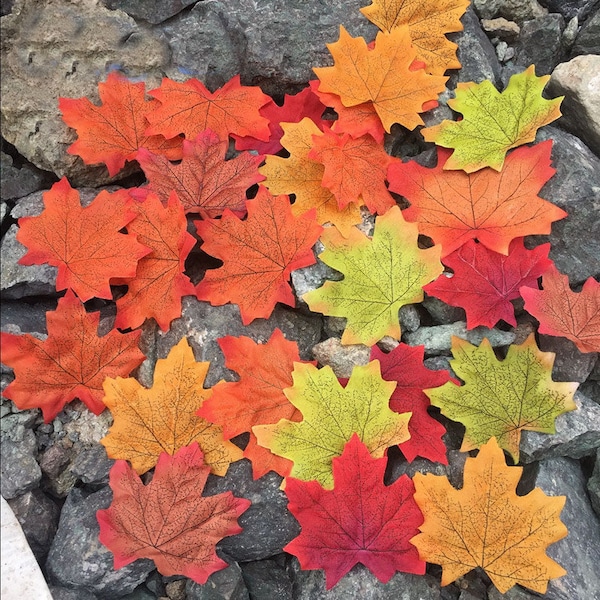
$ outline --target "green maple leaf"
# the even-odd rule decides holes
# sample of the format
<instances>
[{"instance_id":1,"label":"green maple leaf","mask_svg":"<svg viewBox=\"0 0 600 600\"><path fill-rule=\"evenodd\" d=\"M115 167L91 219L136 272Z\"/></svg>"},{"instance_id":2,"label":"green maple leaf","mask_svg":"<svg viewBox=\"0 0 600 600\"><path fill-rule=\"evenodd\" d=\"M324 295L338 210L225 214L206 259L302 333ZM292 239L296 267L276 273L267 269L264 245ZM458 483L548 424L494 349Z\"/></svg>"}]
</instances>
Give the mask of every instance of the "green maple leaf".
<instances>
[{"instance_id":1,"label":"green maple leaf","mask_svg":"<svg viewBox=\"0 0 600 600\"><path fill-rule=\"evenodd\" d=\"M396 205L384 215L376 219L372 240L365 236L357 229L353 230L348 238L344 238L332 228L326 230L320 238L327 249L319 255L323 262L344 274L344 280L336 282L328 281L320 288L303 295L311 310L328 315L347 318L347 325L342 338L342 344L362 343L371 346L387 335L400 340L400 329L398 311L402 305L423 301L423 286L437 278L442 271L439 245L422 251L417 245L418 229L416 224L405 222L400 210Z\"/></svg>"},{"instance_id":2,"label":"green maple leaf","mask_svg":"<svg viewBox=\"0 0 600 600\"><path fill-rule=\"evenodd\" d=\"M487 337L478 348L461 339L453 337L452 350L454 358L451 362L452 369L465 383L462 387L449 382L440 387L424 390L434 406L438 406L444 415L465 425L466 429L461 451L466 451L483 446L491 437L496 437L499 445L510 453L517 463L519 459L519 446L522 429L555 434L554 420L558 415L577 408L572 398L578 384L570 382L554 382L551 377L555 353L539 351L532 333L523 344L510 346L506 357L502 362L497 359Z\"/></svg>"},{"instance_id":3,"label":"green maple leaf","mask_svg":"<svg viewBox=\"0 0 600 600\"><path fill-rule=\"evenodd\" d=\"M342 387L330 366L319 369L310 364L296 363L293 375L294 386L283 391L289 400L302 414L303 419L300 423L282 419L275 425L257 425L252 428L259 444L270 449L272 453L294 461L291 476L305 481L316 480L324 487L329 489L333 488L332 459L342 454L345 445L356 432L374 458L381 458L388 447L409 440L408 423L411 413L397 414L389 408L389 399L396 386L395 382L384 381L381 376L379 361L372 361L368 365L355 367L346 387Z\"/></svg>"},{"instance_id":4,"label":"green maple leaf","mask_svg":"<svg viewBox=\"0 0 600 600\"><path fill-rule=\"evenodd\" d=\"M462 169L470 173L487 166L499 171L503 165L506 153L510 149L535 140L537 129L562 116L559 107L563 97L547 100L540 94L551 76L536 77L533 64L526 71L512 76L506 88L501 94L488 79L478 84L472 82L458 84L455 99L447 101L450 107L464 116L461 121L445 120L438 125L421 130L425 140L455 150L444 165L443 169Z\"/></svg>"}]
</instances>

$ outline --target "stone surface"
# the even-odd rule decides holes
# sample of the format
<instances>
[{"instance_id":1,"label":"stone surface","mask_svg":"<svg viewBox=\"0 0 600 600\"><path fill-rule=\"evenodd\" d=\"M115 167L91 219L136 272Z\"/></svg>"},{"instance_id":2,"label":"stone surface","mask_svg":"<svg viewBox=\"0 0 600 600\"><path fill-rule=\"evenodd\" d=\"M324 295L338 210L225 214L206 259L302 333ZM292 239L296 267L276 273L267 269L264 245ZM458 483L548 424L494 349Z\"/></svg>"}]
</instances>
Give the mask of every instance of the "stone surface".
<instances>
[{"instance_id":1,"label":"stone surface","mask_svg":"<svg viewBox=\"0 0 600 600\"><path fill-rule=\"evenodd\" d=\"M501 17L494 19L481 19L481 26L488 35L492 37L497 37L500 39L510 43L515 41L518 37L520 32L520 27L514 22Z\"/></svg>"},{"instance_id":2,"label":"stone surface","mask_svg":"<svg viewBox=\"0 0 600 600\"><path fill-rule=\"evenodd\" d=\"M108 487L88 495L82 490L74 488L68 496L62 509L57 533L50 550L46 563L46 569L50 582L64 587L79 588L105 598L117 598L132 591L145 580L148 575L154 568L154 563L146 559L138 560L116 571L113 566L113 554L101 544L98 538L99 526L96 517L96 512L109 506L113 494Z\"/></svg>"},{"instance_id":3,"label":"stone surface","mask_svg":"<svg viewBox=\"0 0 600 600\"><path fill-rule=\"evenodd\" d=\"M358 365L366 365L369 361L371 351L369 347L361 344L351 345L342 345L340 339L336 337L332 337L314 346L313 351L313 357L322 366L327 365L331 367L337 377L349 378L354 367Z\"/></svg>"},{"instance_id":4,"label":"stone surface","mask_svg":"<svg viewBox=\"0 0 600 600\"><path fill-rule=\"evenodd\" d=\"M35 303L31 304L23 301L8 301L3 296L2 303L2 309L0 313L0 327L3 331L7 331L12 328L18 328L18 332L32 332L43 335L47 334L46 325L46 312L56 310L56 301L36 298Z\"/></svg>"},{"instance_id":5,"label":"stone surface","mask_svg":"<svg viewBox=\"0 0 600 600\"><path fill-rule=\"evenodd\" d=\"M595 465L592 474L587 483L587 489L592 507L599 518L600 516L600 447L596 453Z\"/></svg>"},{"instance_id":6,"label":"stone surface","mask_svg":"<svg viewBox=\"0 0 600 600\"><path fill-rule=\"evenodd\" d=\"M555 68L548 86L548 93L552 96L564 95L565 97L561 105L562 117L558 123L582 139L595 154L600 156L600 55L583 55L561 64Z\"/></svg>"},{"instance_id":7,"label":"stone surface","mask_svg":"<svg viewBox=\"0 0 600 600\"><path fill-rule=\"evenodd\" d=\"M452 306L433 296L426 296L422 304L423 306L431 316L435 324L450 324L456 321L464 321L466 318L466 314L464 308Z\"/></svg>"},{"instance_id":8,"label":"stone surface","mask_svg":"<svg viewBox=\"0 0 600 600\"><path fill-rule=\"evenodd\" d=\"M2 200L11 200L20 198L43 188L47 182L49 178L47 174L28 163L23 164L19 169L15 164L12 157L1 151L0 158L0 196Z\"/></svg>"},{"instance_id":9,"label":"stone surface","mask_svg":"<svg viewBox=\"0 0 600 600\"><path fill-rule=\"evenodd\" d=\"M85 484L102 487L108 483L108 478L110 469L115 461L109 458L103 445L98 444L94 444L77 453L69 468L70 472L80 481Z\"/></svg>"},{"instance_id":10,"label":"stone surface","mask_svg":"<svg viewBox=\"0 0 600 600\"><path fill-rule=\"evenodd\" d=\"M476 11L481 18L490 19L498 17L503 17L509 20L515 21L520 24L525 21L537 18L546 15L548 11L535 0L473 0L473 4Z\"/></svg>"},{"instance_id":11,"label":"stone surface","mask_svg":"<svg viewBox=\"0 0 600 600\"><path fill-rule=\"evenodd\" d=\"M213 573L205 584L200 584L188 579L185 589L187 600L249 600L250 596L246 587L240 566L236 562L232 562L229 566L224 569L217 572Z\"/></svg>"},{"instance_id":12,"label":"stone surface","mask_svg":"<svg viewBox=\"0 0 600 600\"><path fill-rule=\"evenodd\" d=\"M53 600L97 600L97 596L89 592L79 589L75 590L59 586L51 585L49 587Z\"/></svg>"},{"instance_id":13,"label":"stone surface","mask_svg":"<svg viewBox=\"0 0 600 600\"><path fill-rule=\"evenodd\" d=\"M539 347L542 351L555 353L554 363L552 371L552 379L555 381L568 381L583 382L587 379L594 368L598 358L598 354L593 352L583 353L578 350L574 343L565 338L539 334Z\"/></svg>"},{"instance_id":14,"label":"stone surface","mask_svg":"<svg viewBox=\"0 0 600 600\"><path fill-rule=\"evenodd\" d=\"M576 598L587 599L600 597L600 580L597 569L600 562L600 523L597 516L591 508L585 487L585 477L578 462L567 458L555 458L540 462L536 483L548 496L566 495L566 502L560 516L561 520L569 531L568 536L548 547L547 554L567 570L567 574L560 578L551 580L544 598L551 600L572 600Z\"/></svg>"},{"instance_id":15,"label":"stone surface","mask_svg":"<svg viewBox=\"0 0 600 600\"><path fill-rule=\"evenodd\" d=\"M501 593L492 584L488 591L488 600L536 600L540 598L537 594L531 593L522 588L515 586L503 594Z\"/></svg>"},{"instance_id":16,"label":"stone surface","mask_svg":"<svg viewBox=\"0 0 600 600\"><path fill-rule=\"evenodd\" d=\"M194 4L198 0L102 0L107 8L114 10L118 9L126 13L135 19L141 19L153 24L157 24L167 20L180 12L188 6Z\"/></svg>"},{"instance_id":17,"label":"stone surface","mask_svg":"<svg viewBox=\"0 0 600 600\"><path fill-rule=\"evenodd\" d=\"M525 68L535 64L535 75L540 76L550 74L556 66L566 57L562 44L562 34L565 27L564 18L559 14L551 14L531 20L526 21L521 28L515 63Z\"/></svg>"},{"instance_id":18,"label":"stone surface","mask_svg":"<svg viewBox=\"0 0 600 600\"><path fill-rule=\"evenodd\" d=\"M424 458L417 457L411 463L403 459L392 461L386 472L386 484L389 485L394 482L403 475L406 475L412 479L417 472L425 474L430 473L439 476L446 476L451 484L457 489L462 487L464 466L468 454L455 449L447 451L448 464L434 463Z\"/></svg>"},{"instance_id":19,"label":"stone surface","mask_svg":"<svg viewBox=\"0 0 600 600\"><path fill-rule=\"evenodd\" d=\"M16 441L4 435L0 443L0 454L2 458L0 466L1 477L0 481L1 495L8 500L16 497L38 487L42 477L42 473L36 459L36 442L34 432L30 429L26 429L21 440ZM3 421L9 417L3 417Z\"/></svg>"},{"instance_id":20,"label":"stone surface","mask_svg":"<svg viewBox=\"0 0 600 600\"><path fill-rule=\"evenodd\" d=\"M572 49L572 55L596 54L600 54L600 5L599 3L596 11L582 26L576 39Z\"/></svg>"},{"instance_id":21,"label":"stone surface","mask_svg":"<svg viewBox=\"0 0 600 600\"><path fill-rule=\"evenodd\" d=\"M591 11L600 7L600 2L597 0L540 0L540 3L549 10L549 12L562 14L567 20L576 17L582 21L589 15Z\"/></svg>"},{"instance_id":22,"label":"stone surface","mask_svg":"<svg viewBox=\"0 0 600 600\"><path fill-rule=\"evenodd\" d=\"M241 567L246 585L251 598L261 599L294 600L292 583L285 568L286 556L283 554L271 559L242 563Z\"/></svg>"}]
</instances>

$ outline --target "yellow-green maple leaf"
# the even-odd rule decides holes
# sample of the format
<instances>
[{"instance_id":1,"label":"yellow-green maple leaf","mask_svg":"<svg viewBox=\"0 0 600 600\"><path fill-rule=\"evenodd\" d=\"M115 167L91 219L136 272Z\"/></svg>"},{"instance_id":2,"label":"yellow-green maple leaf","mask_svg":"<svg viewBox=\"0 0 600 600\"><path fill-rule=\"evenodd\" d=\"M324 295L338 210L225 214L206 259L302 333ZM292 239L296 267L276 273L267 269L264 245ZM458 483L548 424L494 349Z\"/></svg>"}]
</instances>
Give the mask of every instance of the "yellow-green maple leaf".
<instances>
[{"instance_id":1,"label":"yellow-green maple leaf","mask_svg":"<svg viewBox=\"0 0 600 600\"><path fill-rule=\"evenodd\" d=\"M555 433L554 420L558 415L577 408L572 398L578 384L571 382L554 382L551 377L555 353L541 352L536 344L532 333L523 344L510 346L506 358L501 361L497 359L488 339L484 339L479 347L453 336L451 368L465 383L461 387L449 382L438 388L424 390L434 406L438 406L444 415L465 425L466 429L461 451L468 451L482 446L492 437L496 437L500 446L509 452L517 463L519 459L519 446L522 429L548 433Z\"/></svg>"},{"instance_id":2,"label":"yellow-green maple leaf","mask_svg":"<svg viewBox=\"0 0 600 600\"><path fill-rule=\"evenodd\" d=\"M332 459L342 454L345 444L351 439L353 432L357 434L374 458L381 458L388 447L409 440L408 423L411 413L396 414L389 407L389 399L396 386L395 382L384 381L381 376L379 361L373 361L366 365L355 367L346 387L342 387L329 365L319 370L311 364L295 363L292 387L283 390L288 399L302 414L303 419L300 423L282 419L275 425L259 425L252 428L259 444L270 449L274 453L294 461L291 476L305 481L316 480L324 487L329 489L333 488Z\"/></svg>"},{"instance_id":3,"label":"yellow-green maple leaf","mask_svg":"<svg viewBox=\"0 0 600 600\"><path fill-rule=\"evenodd\" d=\"M398 312L402 305L423 301L422 287L437 278L443 269L439 259L441 250L439 246L423 250L417 246L418 225L405 222L399 207L395 206L382 216L376 218L373 238L369 238L356 229L351 232L348 238L343 238L333 229L326 230L320 238L327 249L319 255L323 262L344 274L344 280L335 282L329 281L320 288L302 296L312 310L331 316L347 317L347 325L342 338L342 344L362 343L371 346L387 335L399 340L401 335Z\"/></svg>"},{"instance_id":4,"label":"yellow-green maple leaf","mask_svg":"<svg viewBox=\"0 0 600 600\"><path fill-rule=\"evenodd\" d=\"M450 107L464 116L461 121L445 120L437 126L425 128L421 131L426 141L455 150L444 165L443 169L461 169L470 173L487 166L499 171L503 166L506 153L510 149L535 140L537 129L561 117L559 106L563 97L547 100L540 94L551 76L536 77L533 64L526 71L512 76L506 89L500 93L488 79L478 84L471 82L458 84L455 99L447 101Z\"/></svg>"}]
</instances>

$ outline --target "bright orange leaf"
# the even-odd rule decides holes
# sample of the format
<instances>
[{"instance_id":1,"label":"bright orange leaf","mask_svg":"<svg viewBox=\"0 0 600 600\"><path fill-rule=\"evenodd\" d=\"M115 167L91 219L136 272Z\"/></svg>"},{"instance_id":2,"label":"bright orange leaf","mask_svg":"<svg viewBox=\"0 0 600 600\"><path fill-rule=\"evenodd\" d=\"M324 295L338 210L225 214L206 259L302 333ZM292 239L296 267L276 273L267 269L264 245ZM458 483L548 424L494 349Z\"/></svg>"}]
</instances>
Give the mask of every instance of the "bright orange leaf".
<instances>
[{"instance_id":1,"label":"bright orange leaf","mask_svg":"<svg viewBox=\"0 0 600 600\"><path fill-rule=\"evenodd\" d=\"M277 301L294 307L295 299L288 281L292 271L316 263L312 248L323 230L314 220L314 211L295 217L292 213L287 196L272 196L266 188L260 187L256 198L247 202L248 218L243 221L226 209L221 220L196 221L197 231L203 241L202 250L223 261L222 267L208 271L196 289L198 299L208 301L215 306L231 302L238 304L243 324L247 324L257 318L269 318Z\"/></svg>"},{"instance_id":2,"label":"bright orange leaf","mask_svg":"<svg viewBox=\"0 0 600 600\"><path fill-rule=\"evenodd\" d=\"M106 377L126 376L145 359L137 345L142 331L123 334L113 330L100 338L97 333L100 316L98 312L86 313L84 306L69 290L64 297L59 299L56 311L47 312L47 322L48 338L42 341L28 334L23 335L1 334L1 361L15 370L15 380L2 392L21 410L41 407L46 424L51 422L67 403L77 398L84 402L93 413L100 414L104 409L102 384Z\"/></svg>"},{"instance_id":3,"label":"bright orange leaf","mask_svg":"<svg viewBox=\"0 0 600 600\"><path fill-rule=\"evenodd\" d=\"M106 82L97 84L102 105L97 107L86 97L77 99L59 98L59 108L66 124L77 131L78 139L66 150L70 154L79 155L86 164L105 163L111 176L117 175L127 161L136 159L139 148L143 147L174 160L181 159L181 139L177 138L167 140L161 135L147 135L145 132L148 126L147 115L158 103L154 100L146 100L144 82L132 83L114 71L108 75Z\"/></svg>"},{"instance_id":4,"label":"bright orange leaf","mask_svg":"<svg viewBox=\"0 0 600 600\"><path fill-rule=\"evenodd\" d=\"M135 276L139 259L148 254L151 250L140 244L133 235L118 232L135 217L136 213L131 207L132 201L125 189L111 194L103 190L86 209L81 206L78 192L72 188L64 177L43 195L45 209L38 217L20 217L17 238L29 251L19 260L19 264L30 265L47 263L58 268L56 287L58 291L70 288L85 302L94 297L112 299L112 294L109 283L111 278L130 278Z\"/></svg>"}]
</instances>

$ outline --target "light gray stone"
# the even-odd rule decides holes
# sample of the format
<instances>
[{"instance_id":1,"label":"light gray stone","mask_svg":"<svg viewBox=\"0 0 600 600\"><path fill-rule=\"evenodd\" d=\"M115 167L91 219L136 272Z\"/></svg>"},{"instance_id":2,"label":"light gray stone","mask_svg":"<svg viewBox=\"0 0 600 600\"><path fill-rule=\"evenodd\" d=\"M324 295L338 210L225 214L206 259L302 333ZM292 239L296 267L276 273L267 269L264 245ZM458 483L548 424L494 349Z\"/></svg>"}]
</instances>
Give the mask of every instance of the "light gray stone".
<instances>
[{"instance_id":1,"label":"light gray stone","mask_svg":"<svg viewBox=\"0 0 600 600\"><path fill-rule=\"evenodd\" d=\"M313 357L322 366L330 366L338 378L350 378L354 366L366 365L369 361L371 351L369 347L361 344L351 345L342 345L340 339L336 337L333 337L315 345L313 349Z\"/></svg>"},{"instance_id":2,"label":"light gray stone","mask_svg":"<svg viewBox=\"0 0 600 600\"><path fill-rule=\"evenodd\" d=\"M521 28L515 62L524 68L535 65L535 75L540 76L550 74L559 62L565 59L566 55L562 45L562 35L565 27L564 18L559 14L550 14L525 22Z\"/></svg>"},{"instance_id":3,"label":"light gray stone","mask_svg":"<svg viewBox=\"0 0 600 600\"><path fill-rule=\"evenodd\" d=\"M501 17L514 21L520 24L525 21L537 18L547 14L547 10L535 0L474 0L473 3L475 9L481 18L489 19Z\"/></svg>"},{"instance_id":4,"label":"light gray stone","mask_svg":"<svg viewBox=\"0 0 600 600\"><path fill-rule=\"evenodd\" d=\"M596 55L600 54L600 4L599 2L595 13L588 18L583 24L576 39L572 49L572 56L590 54Z\"/></svg>"},{"instance_id":5,"label":"light gray stone","mask_svg":"<svg viewBox=\"0 0 600 600\"><path fill-rule=\"evenodd\" d=\"M205 584L200 584L188 579L185 587L185 591L187 600L249 600L250 596L246 587L240 566L235 562L227 561L231 564L224 569L213 573Z\"/></svg>"},{"instance_id":6,"label":"light gray stone","mask_svg":"<svg viewBox=\"0 0 600 600\"><path fill-rule=\"evenodd\" d=\"M54 585L50 585L49 587L53 600L97 600L97 596L89 592L80 589L76 590Z\"/></svg>"},{"instance_id":7,"label":"light gray stone","mask_svg":"<svg viewBox=\"0 0 600 600\"><path fill-rule=\"evenodd\" d=\"M5 436L0 442L0 452L2 459L0 466L1 475L0 481L1 494L7 501L38 487L42 477L42 473L36 459L36 443L35 436L32 430L28 429L23 432L23 438L17 442Z\"/></svg>"}]
</instances>

